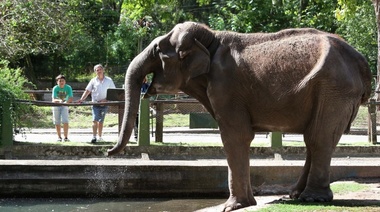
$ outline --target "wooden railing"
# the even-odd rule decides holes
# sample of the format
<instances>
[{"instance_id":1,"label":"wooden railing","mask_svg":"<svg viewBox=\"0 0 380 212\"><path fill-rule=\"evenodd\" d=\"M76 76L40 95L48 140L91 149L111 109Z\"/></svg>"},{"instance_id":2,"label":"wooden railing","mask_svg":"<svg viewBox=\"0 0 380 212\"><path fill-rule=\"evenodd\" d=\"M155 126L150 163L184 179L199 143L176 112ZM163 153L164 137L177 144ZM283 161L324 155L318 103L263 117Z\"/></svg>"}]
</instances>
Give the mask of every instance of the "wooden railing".
<instances>
[{"instance_id":1,"label":"wooden railing","mask_svg":"<svg viewBox=\"0 0 380 212\"><path fill-rule=\"evenodd\" d=\"M369 103L368 104L369 119L368 126L368 139L370 143L374 144L378 144L377 139L377 120L376 113L378 105L380 105L380 102L378 102L374 99L370 99Z\"/></svg>"},{"instance_id":2,"label":"wooden railing","mask_svg":"<svg viewBox=\"0 0 380 212\"><path fill-rule=\"evenodd\" d=\"M139 144L144 145L149 145L150 141L149 142L150 124L149 117L151 117L149 109L150 105L154 105L156 109L156 113L155 117L156 122L155 127L155 142L163 142L163 129L164 104L201 104L195 99L189 98L191 99L183 99L161 100L150 100L146 99L141 101L140 107L139 124L139 129L138 140ZM79 104L77 103L55 103L47 101L29 100L18 100L18 102L25 104L31 104L39 106L59 106L63 105L68 106L84 106L101 105L118 106L118 111L119 133L122 122L124 111L124 101L109 101L105 103L100 103L84 102ZM373 144L378 144L377 140L376 117L376 112L377 108L380 103L372 99L368 104L369 119L368 130L368 140ZM0 138L2 142L6 140L11 142L12 138L6 138L10 135L2 135L5 133L10 131L12 136L12 129L10 130L5 127L12 125L2 123L2 127L6 129L1 130L2 134ZM25 91L32 94L35 93L51 93L51 91ZM281 146L281 141L272 141L272 145L276 142L276 147ZM4 117L1 119L4 120L10 120L10 118ZM124 91L122 89L116 89L119 93ZM74 91L77 93L81 93L84 91ZM281 134L278 136L276 136L281 138ZM5 112L5 116L9 116L6 114ZM3 113L3 117L4 116L4 110Z\"/></svg>"},{"instance_id":3,"label":"wooden railing","mask_svg":"<svg viewBox=\"0 0 380 212\"><path fill-rule=\"evenodd\" d=\"M181 100L151 100L150 103L156 106L156 119L155 132L155 136L156 142L163 142L163 112L164 104L181 104L185 103L196 104L201 104L195 99L185 99Z\"/></svg>"}]
</instances>

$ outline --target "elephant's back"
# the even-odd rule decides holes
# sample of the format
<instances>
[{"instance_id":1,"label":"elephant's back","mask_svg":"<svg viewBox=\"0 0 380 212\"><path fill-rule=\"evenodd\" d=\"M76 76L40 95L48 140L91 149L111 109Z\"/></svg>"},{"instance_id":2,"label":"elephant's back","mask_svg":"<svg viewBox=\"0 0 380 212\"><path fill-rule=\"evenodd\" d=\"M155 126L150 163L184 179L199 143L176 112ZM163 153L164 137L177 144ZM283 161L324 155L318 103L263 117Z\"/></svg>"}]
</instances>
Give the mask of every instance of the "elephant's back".
<instances>
[{"instance_id":1,"label":"elephant's back","mask_svg":"<svg viewBox=\"0 0 380 212\"><path fill-rule=\"evenodd\" d=\"M255 79L255 84L262 89L266 90L275 99L287 98L287 95L291 95L298 90L301 85L309 76L310 79L314 69L323 59L326 50L321 43L324 42L320 36L298 36L292 38L269 41L268 42L247 46L242 52L242 56L239 58L244 58L244 62L238 63L245 67L252 67L252 69L237 68L240 70L247 72L242 75L248 75L250 79Z\"/></svg>"}]
</instances>

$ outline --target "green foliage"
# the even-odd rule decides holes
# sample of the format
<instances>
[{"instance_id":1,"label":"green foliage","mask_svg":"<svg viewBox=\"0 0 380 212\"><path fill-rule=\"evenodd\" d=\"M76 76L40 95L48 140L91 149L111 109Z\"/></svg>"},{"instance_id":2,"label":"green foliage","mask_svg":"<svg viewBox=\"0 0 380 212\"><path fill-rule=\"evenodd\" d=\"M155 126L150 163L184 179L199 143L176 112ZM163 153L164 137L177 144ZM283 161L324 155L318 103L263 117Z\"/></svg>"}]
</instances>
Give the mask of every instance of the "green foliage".
<instances>
[{"instance_id":1,"label":"green foliage","mask_svg":"<svg viewBox=\"0 0 380 212\"><path fill-rule=\"evenodd\" d=\"M26 78L22 75L22 71L19 69L12 69L8 67L9 62L4 60L0 60L0 102L10 101L11 118L14 125L18 125L22 120L21 118L25 112L30 110L30 107L27 105L23 105L16 102L16 99L28 99L28 95L22 91L27 87L33 87Z\"/></svg>"},{"instance_id":2,"label":"green foliage","mask_svg":"<svg viewBox=\"0 0 380 212\"><path fill-rule=\"evenodd\" d=\"M336 16L339 23L339 27L336 32L345 39L367 58L368 61L373 74L376 75L377 69L377 52L378 47L377 38L377 30L375 13L374 8L371 1L364 1L360 3L352 1L347 1L340 0L340 7L336 9Z\"/></svg>"},{"instance_id":3,"label":"green foliage","mask_svg":"<svg viewBox=\"0 0 380 212\"><path fill-rule=\"evenodd\" d=\"M298 17L298 24L293 24L292 27L311 27L315 28L329 32L334 32L338 26L336 20L334 16L335 15L334 10L337 6L336 0L317 0L315 1L309 1L305 8L297 13Z\"/></svg>"},{"instance_id":4,"label":"green foliage","mask_svg":"<svg viewBox=\"0 0 380 212\"><path fill-rule=\"evenodd\" d=\"M0 30L3 34L0 38L0 57L9 59L13 67L22 67L28 79L52 79L60 73L65 74L70 80L85 75L91 75L93 65L100 63L106 65L109 76L123 75L130 61L156 37L170 31L175 24L185 21L191 21L202 22L217 30L231 30L239 32L271 32L290 27L312 27L338 34L344 38L366 56L374 73L377 65L377 36L374 9L370 1L344 0L274 0L270 1L266 0L191 0L187 1L161 0L132 0L128 1L118 0L68 0L63 2L46 0L5 0L0 2Z\"/></svg>"},{"instance_id":5,"label":"green foliage","mask_svg":"<svg viewBox=\"0 0 380 212\"><path fill-rule=\"evenodd\" d=\"M67 10L66 4L56 2L47 0L28 0L5 0L0 2L0 15L1 19L0 30L2 33L0 45L0 52L7 59L17 60L24 57L29 54L33 55L50 53L64 49L67 44L70 43L69 36L71 32L71 23L66 8Z\"/></svg>"},{"instance_id":6,"label":"green foliage","mask_svg":"<svg viewBox=\"0 0 380 212\"><path fill-rule=\"evenodd\" d=\"M214 3L215 12L209 15L209 23L212 28L219 30L230 30L240 32L271 32L276 31L280 29L288 27L289 17L284 14L284 7L277 7L271 4L266 1L251 1L241 0L237 1L229 0L222 3Z\"/></svg>"}]
</instances>

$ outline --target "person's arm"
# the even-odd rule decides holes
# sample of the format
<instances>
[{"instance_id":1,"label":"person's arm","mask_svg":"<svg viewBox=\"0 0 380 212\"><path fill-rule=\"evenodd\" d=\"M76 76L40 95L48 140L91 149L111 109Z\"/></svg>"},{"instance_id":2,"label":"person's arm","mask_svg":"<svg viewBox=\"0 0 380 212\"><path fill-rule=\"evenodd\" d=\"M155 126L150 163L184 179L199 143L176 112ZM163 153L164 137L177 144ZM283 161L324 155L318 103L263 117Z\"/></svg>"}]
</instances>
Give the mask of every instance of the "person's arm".
<instances>
[{"instance_id":1,"label":"person's arm","mask_svg":"<svg viewBox=\"0 0 380 212\"><path fill-rule=\"evenodd\" d=\"M56 87L53 87L52 94L52 102L59 103L63 102L62 101L56 94Z\"/></svg>"},{"instance_id":2,"label":"person's arm","mask_svg":"<svg viewBox=\"0 0 380 212\"><path fill-rule=\"evenodd\" d=\"M77 100L78 103L82 103L84 100L85 102L85 100L91 92L93 84L93 78L86 87L84 92L79 100Z\"/></svg>"},{"instance_id":3,"label":"person's arm","mask_svg":"<svg viewBox=\"0 0 380 212\"><path fill-rule=\"evenodd\" d=\"M71 86L68 85L67 88L68 86L68 90L66 103L70 103L73 102L73 92Z\"/></svg>"},{"instance_id":4,"label":"person's arm","mask_svg":"<svg viewBox=\"0 0 380 212\"><path fill-rule=\"evenodd\" d=\"M92 91L86 90L85 90L83 94L82 93L82 97L77 101L80 103L82 103L88 96L91 92Z\"/></svg>"},{"instance_id":5,"label":"person's arm","mask_svg":"<svg viewBox=\"0 0 380 212\"><path fill-rule=\"evenodd\" d=\"M72 103L73 101L73 97L69 97L67 101L65 102L68 103Z\"/></svg>"},{"instance_id":6,"label":"person's arm","mask_svg":"<svg viewBox=\"0 0 380 212\"><path fill-rule=\"evenodd\" d=\"M52 98L52 102L58 103L62 103L62 100L58 98L54 98L53 100Z\"/></svg>"}]
</instances>

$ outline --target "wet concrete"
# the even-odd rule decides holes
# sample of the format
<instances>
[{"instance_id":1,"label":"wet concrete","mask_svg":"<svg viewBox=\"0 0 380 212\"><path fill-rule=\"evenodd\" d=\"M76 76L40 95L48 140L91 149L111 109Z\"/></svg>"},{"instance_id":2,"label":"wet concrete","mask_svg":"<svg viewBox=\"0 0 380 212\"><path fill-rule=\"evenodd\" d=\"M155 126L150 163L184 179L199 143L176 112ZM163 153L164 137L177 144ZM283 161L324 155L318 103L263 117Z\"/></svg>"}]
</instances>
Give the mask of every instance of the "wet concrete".
<instances>
[{"instance_id":1,"label":"wet concrete","mask_svg":"<svg viewBox=\"0 0 380 212\"><path fill-rule=\"evenodd\" d=\"M5 199L0 199L0 211L4 212L25 211L31 212L54 211L54 212L81 211L100 211L123 212L129 211L138 212L144 212L149 211L156 212L160 211L171 212L192 212L201 209L224 203L225 199L178 199L162 198L156 199L152 198L140 199L110 198L9 198Z\"/></svg>"}]
</instances>

